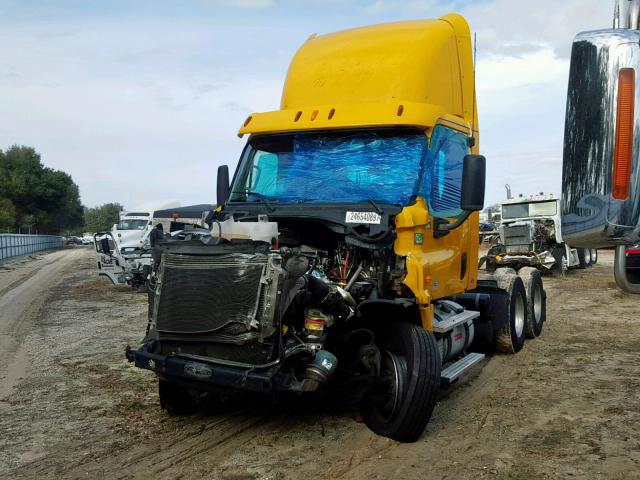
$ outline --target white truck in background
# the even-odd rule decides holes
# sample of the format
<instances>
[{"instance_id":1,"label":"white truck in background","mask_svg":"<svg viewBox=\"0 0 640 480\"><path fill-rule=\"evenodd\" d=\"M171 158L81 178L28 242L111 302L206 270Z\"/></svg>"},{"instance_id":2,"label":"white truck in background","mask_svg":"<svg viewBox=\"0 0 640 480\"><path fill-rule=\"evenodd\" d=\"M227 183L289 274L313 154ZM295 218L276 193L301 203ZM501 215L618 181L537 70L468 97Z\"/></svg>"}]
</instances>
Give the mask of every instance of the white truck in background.
<instances>
[{"instance_id":1,"label":"white truck in background","mask_svg":"<svg viewBox=\"0 0 640 480\"><path fill-rule=\"evenodd\" d=\"M153 261L150 237L151 233L158 224L163 224L163 234L178 235L182 232L194 229L203 224L203 218L207 212L215 208L215 205L205 204L182 207L176 201L159 209L152 210L147 212L140 210L122 213L119 222L108 232L102 232L95 235L95 244L98 275L106 276L116 285L123 285L128 284L135 288L144 284Z\"/></svg>"},{"instance_id":2,"label":"white truck in background","mask_svg":"<svg viewBox=\"0 0 640 480\"><path fill-rule=\"evenodd\" d=\"M533 267L543 271L554 271L562 274L571 268L586 268L597 262L597 250L585 248L573 248L564 241L562 234L560 200L552 195L542 194L508 199L502 205L502 220L499 228L500 236L500 243L492 247L485 258L487 270L491 271L501 267L521 268L525 266Z\"/></svg>"}]
</instances>

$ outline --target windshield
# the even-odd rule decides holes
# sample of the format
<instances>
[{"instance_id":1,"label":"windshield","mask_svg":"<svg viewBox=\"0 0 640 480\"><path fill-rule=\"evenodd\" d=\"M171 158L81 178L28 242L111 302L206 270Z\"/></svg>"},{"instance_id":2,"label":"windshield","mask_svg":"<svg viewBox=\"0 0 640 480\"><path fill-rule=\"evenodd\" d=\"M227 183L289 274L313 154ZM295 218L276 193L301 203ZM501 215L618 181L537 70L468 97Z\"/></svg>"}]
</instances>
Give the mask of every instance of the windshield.
<instances>
[{"instance_id":1,"label":"windshield","mask_svg":"<svg viewBox=\"0 0 640 480\"><path fill-rule=\"evenodd\" d=\"M414 130L377 130L328 133L328 132L265 136L252 138L246 148L232 187L230 201L253 202L264 200L279 203L353 203L372 201L389 204L407 205L420 187L421 169L429 140L424 133Z\"/></svg>"},{"instance_id":2,"label":"windshield","mask_svg":"<svg viewBox=\"0 0 640 480\"><path fill-rule=\"evenodd\" d=\"M144 229L149 222L148 220L136 219L121 219L117 227L118 230L140 230Z\"/></svg>"},{"instance_id":3,"label":"windshield","mask_svg":"<svg viewBox=\"0 0 640 480\"><path fill-rule=\"evenodd\" d=\"M502 218L507 219L540 216L552 216L557 214L557 203L554 199L553 201L541 202L536 202L513 204L507 204L502 206Z\"/></svg>"}]
</instances>

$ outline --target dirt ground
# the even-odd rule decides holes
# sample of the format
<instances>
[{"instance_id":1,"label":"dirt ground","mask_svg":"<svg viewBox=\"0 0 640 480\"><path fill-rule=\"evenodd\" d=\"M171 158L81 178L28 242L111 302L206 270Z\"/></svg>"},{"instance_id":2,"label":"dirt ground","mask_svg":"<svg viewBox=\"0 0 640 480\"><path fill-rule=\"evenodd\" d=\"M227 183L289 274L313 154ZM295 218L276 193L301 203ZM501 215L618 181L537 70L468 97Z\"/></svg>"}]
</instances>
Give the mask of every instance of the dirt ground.
<instances>
[{"instance_id":1,"label":"dirt ground","mask_svg":"<svg viewBox=\"0 0 640 480\"><path fill-rule=\"evenodd\" d=\"M124 359L124 345L138 345L146 325L146 296L96 279L91 249L79 247L0 267L0 479L223 479L227 480L336 478L343 479L513 479L552 478L621 479L640 478L640 299L616 290L612 272L613 252L600 252L599 264L589 269L571 272L566 278L544 278L548 299L548 320L540 339L528 341L519 355L491 357L442 394L426 432L418 442L404 445L375 435L348 414L301 401L274 407L268 398L245 399L219 414L205 409L193 417L174 418L159 410L154 374L131 367Z\"/></svg>"}]
</instances>

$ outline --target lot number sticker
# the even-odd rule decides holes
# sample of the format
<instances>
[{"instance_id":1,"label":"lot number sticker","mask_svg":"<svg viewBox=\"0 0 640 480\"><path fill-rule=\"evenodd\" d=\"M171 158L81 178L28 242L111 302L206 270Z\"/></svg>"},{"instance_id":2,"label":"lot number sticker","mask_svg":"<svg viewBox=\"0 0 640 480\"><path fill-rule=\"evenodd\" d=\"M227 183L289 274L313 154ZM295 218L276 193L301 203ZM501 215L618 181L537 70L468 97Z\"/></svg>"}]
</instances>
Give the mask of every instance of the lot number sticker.
<instances>
[{"instance_id":1,"label":"lot number sticker","mask_svg":"<svg viewBox=\"0 0 640 480\"><path fill-rule=\"evenodd\" d=\"M345 223L371 224L381 224L381 215L374 212L357 212L347 211L346 216Z\"/></svg>"}]
</instances>

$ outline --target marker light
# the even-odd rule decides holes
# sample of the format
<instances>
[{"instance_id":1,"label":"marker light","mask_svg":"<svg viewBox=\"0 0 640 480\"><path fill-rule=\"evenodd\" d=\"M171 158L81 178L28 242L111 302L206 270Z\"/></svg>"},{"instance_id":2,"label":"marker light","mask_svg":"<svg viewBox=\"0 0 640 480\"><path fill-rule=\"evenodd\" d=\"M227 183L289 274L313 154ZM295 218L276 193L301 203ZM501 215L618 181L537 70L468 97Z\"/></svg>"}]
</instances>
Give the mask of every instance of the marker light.
<instances>
[{"instance_id":1,"label":"marker light","mask_svg":"<svg viewBox=\"0 0 640 480\"><path fill-rule=\"evenodd\" d=\"M628 198L630 189L630 178L632 166L634 117L635 89L635 70L630 68L620 69L619 75L615 146L614 153L614 164L612 194L613 198L619 200L625 200Z\"/></svg>"}]
</instances>

